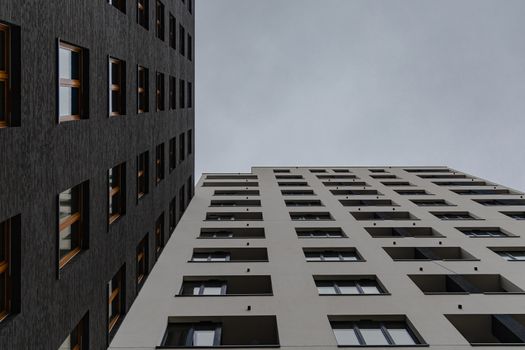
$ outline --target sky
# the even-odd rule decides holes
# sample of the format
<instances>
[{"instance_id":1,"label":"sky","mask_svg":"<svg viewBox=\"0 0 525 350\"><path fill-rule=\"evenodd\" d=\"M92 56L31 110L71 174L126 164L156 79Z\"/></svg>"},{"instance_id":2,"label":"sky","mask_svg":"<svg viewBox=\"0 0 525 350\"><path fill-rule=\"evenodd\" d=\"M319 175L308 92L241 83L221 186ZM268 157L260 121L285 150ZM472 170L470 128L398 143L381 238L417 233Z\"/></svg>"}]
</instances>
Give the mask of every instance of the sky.
<instances>
[{"instance_id":1,"label":"sky","mask_svg":"<svg viewBox=\"0 0 525 350\"><path fill-rule=\"evenodd\" d=\"M203 172L249 172L252 166L365 165L444 165L521 190L525 190L525 0L516 0L196 0L196 177Z\"/></svg>"}]
</instances>

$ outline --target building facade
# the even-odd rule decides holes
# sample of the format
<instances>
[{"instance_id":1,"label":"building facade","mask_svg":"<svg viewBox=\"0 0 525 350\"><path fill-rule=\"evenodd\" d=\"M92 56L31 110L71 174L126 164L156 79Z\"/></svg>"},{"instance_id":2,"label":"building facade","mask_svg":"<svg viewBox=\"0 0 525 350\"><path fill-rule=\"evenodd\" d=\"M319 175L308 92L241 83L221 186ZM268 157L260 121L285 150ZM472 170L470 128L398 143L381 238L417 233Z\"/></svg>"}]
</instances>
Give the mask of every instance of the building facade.
<instances>
[{"instance_id":1,"label":"building facade","mask_svg":"<svg viewBox=\"0 0 525 350\"><path fill-rule=\"evenodd\" d=\"M195 196L137 299L110 345L111 349L147 349L181 347L278 347L286 349L335 349L339 347L411 348L416 347L445 350L465 349L482 345L487 349L507 349L525 345L525 201L523 193L447 167L255 167L250 174L205 174L198 183Z\"/></svg>"},{"instance_id":2,"label":"building facade","mask_svg":"<svg viewBox=\"0 0 525 350\"><path fill-rule=\"evenodd\" d=\"M193 194L194 160L194 25L193 0L59 0L55 1L19 0L3 0L0 4L0 162L0 349L105 349L115 334Z\"/></svg>"}]
</instances>

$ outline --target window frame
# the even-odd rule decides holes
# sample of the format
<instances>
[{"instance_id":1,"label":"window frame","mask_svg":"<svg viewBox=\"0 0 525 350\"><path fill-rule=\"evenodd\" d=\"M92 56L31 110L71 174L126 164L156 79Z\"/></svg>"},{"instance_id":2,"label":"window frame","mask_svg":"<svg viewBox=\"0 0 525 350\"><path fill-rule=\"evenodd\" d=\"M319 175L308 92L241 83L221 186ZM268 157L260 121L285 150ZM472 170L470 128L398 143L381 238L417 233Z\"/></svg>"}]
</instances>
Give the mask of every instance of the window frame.
<instances>
[{"instance_id":1,"label":"window frame","mask_svg":"<svg viewBox=\"0 0 525 350\"><path fill-rule=\"evenodd\" d=\"M137 23L141 26L147 30L149 30L149 0L136 0L137 2Z\"/></svg>"},{"instance_id":2,"label":"window frame","mask_svg":"<svg viewBox=\"0 0 525 350\"><path fill-rule=\"evenodd\" d=\"M163 3L159 0L156 0L155 7L155 19L156 37L164 42L165 38L165 7Z\"/></svg>"},{"instance_id":3,"label":"window frame","mask_svg":"<svg viewBox=\"0 0 525 350\"><path fill-rule=\"evenodd\" d=\"M164 111L165 109L165 74L157 71L156 74L156 110L157 112Z\"/></svg>"},{"instance_id":4,"label":"window frame","mask_svg":"<svg viewBox=\"0 0 525 350\"><path fill-rule=\"evenodd\" d=\"M59 39L58 41L57 60L57 104L57 111L58 123L61 123L71 121L75 121L83 119L84 111L84 74L85 76L84 67L84 55L85 49L67 42ZM68 79L60 77L60 50L66 50L78 53L79 57L78 68L78 79ZM60 88L78 89L78 110L79 114L61 115L60 112Z\"/></svg>"},{"instance_id":5,"label":"window frame","mask_svg":"<svg viewBox=\"0 0 525 350\"><path fill-rule=\"evenodd\" d=\"M108 98L108 109L110 117L121 116L126 114L126 100L125 79L126 75L125 62L115 57L109 56L108 61L108 87L109 91ZM118 80L117 85L112 81L113 65L118 65ZM118 110L114 112L112 106L113 108L113 93L118 93L118 102L117 104Z\"/></svg>"},{"instance_id":6,"label":"window frame","mask_svg":"<svg viewBox=\"0 0 525 350\"><path fill-rule=\"evenodd\" d=\"M177 137L174 137L169 140L169 147L168 145L169 150L168 155L168 161L169 173L170 173L176 169L177 165Z\"/></svg>"},{"instance_id":7,"label":"window frame","mask_svg":"<svg viewBox=\"0 0 525 350\"><path fill-rule=\"evenodd\" d=\"M335 329L344 329L353 330L359 344L338 344L339 347L352 346L367 347L382 346L391 347L424 345L407 322L403 321L338 321L336 322L331 322L332 329L335 337ZM413 344L396 344L388 329L389 329L389 326L396 325L394 326L402 325L402 329L406 330L410 337L412 338ZM374 344L367 344L365 339L361 331L363 329L379 329L387 344L382 345ZM364 328L368 326L370 328Z\"/></svg>"},{"instance_id":8,"label":"window frame","mask_svg":"<svg viewBox=\"0 0 525 350\"><path fill-rule=\"evenodd\" d=\"M156 174L155 175L155 181L156 185L159 185L162 180L164 180L165 176L165 145L166 144L162 143L158 145L157 144L155 151L155 170Z\"/></svg>"},{"instance_id":9,"label":"window frame","mask_svg":"<svg viewBox=\"0 0 525 350\"><path fill-rule=\"evenodd\" d=\"M125 171L126 163L121 163L112 168L108 170L108 224L111 225L112 224L125 214L126 209L125 198L126 191L125 180ZM117 186L111 187L111 172L116 172L116 178ZM116 201L118 206L117 213L112 213L111 206L114 202L114 197L118 196Z\"/></svg>"},{"instance_id":10,"label":"window frame","mask_svg":"<svg viewBox=\"0 0 525 350\"><path fill-rule=\"evenodd\" d=\"M124 313L125 304L124 293L125 283L124 279L125 275L125 270L123 265L119 270L115 276L107 283L108 289L108 311L107 315L108 327L108 333L111 337L112 332L116 329L119 322L123 319ZM112 309L112 304L115 299L117 299L118 305L118 310L116 314L110 313ZM118 285L116 288L110 288L112 281L117 277Z\"/></svg>"},{"instance_id":11,"label":"window frame","mask_svg":"<svg viewBox=\"0 0 525 350\"><path fill-rule=\"evenodd\" d=\"M137 65L137 114L148 113L149 111L149 69L141 65ZM141 73L143 80L143 84L141 84ZM141 102L141 96L144 99ZM143 107L141 105L143 101Z\"/></svg>"},{"instance_id":12,"label":"window frame","mask_svg":"<svg viewBox=\"0 0 525 350\"><path fill-rule=\"evenodd\" d=\"M149 192L149 155L147 150L137 156L137 174L136 172L137 179L137 200L139 200L146 196ZM143 188L143 191L141 191L141 184Z\"/></svg>"},{"instance_id":13,"label":"window frame","mask_svg":"<svg viewBox=\"0 0 525 350\"><path fill-rule=\"evenodd\" d=\"M57 196L57 219L58 225L57 240L58 244L57 248L58 254L58 262L59 270L63 268L76 256L84 249L87 230L86 225L86 221L85 198L88 194L88 190L85 182L67 189L61 192ZM69 215L63 219L60 218L60 195L69 190L74 191L78 191L78 211ZM78 232L77 234L78 246L71 250L62 257L60 252L61 232L71 227L78 222Z\"/></svg>"},{"instance_id":14,"label":"window frame","mask_svg":"<svg viewBox=\"0 0 525 350\"><path fill-rule=\"evenodd\" d=\"M5 70L0 71L0 81L4 82L5 86L4 99L5 99L4 108L4 119L0 119L0 129L10 126L11 102L10 93L11 75L11 71L10 67L11 63L11 27L8 25L0 22L0 32L4 33L5 37L5 44L4 48L5 58L4 56L5 64Z\"/></svg>"},{"instance_id":15,"label":"window frame","mask_svg":"<svg viewBox=\"0 0 525 350\"><path fill-rule=\"evenodd\" d=\"M149 234L146 235L139 243L137 247L136 258L136 280L137 292L141 288L145 280L149 273L149 253L148 249L149 245L148 243Z\"/></svg>"},{"instance_id":16,"label":"window frame","mask_svg":"<svg viewBox=\"0 0 525 350\"><path fill-rule=\"evenodd\" d=\"M377 280L362 278L363 279L335 280L315 280L315 284L318 290L319 296L334 295L382 295L386 294L385 290L382 287ZM346 287L350 287L350 284L354 284L351 286L356 287L357 293L343 293L341 290L341 286ZM336 292L329 294L324 294L320 292L319 287L331 287ZM367 293L363 287L367 287L365 284L368 283L377 289L378 293ZM348 286L343 286L344 283L349 284Z\"/></svg>"},{"instance_id":17,"label":"window frame","mask_svg":"<svg viewBox=\"0 0 525 350\"><path fill-rule=\"evenodd\" d=\"M0 262L0 276L5 275L5 290L4 292L5 300L0 300L0 322L10 315L12 310L13 289L11 256L12 232L12 227L11 218L0 223L0 230L3 234L3 238L4 250L3 254L6 258Z\"/></svg>"}]
</instances>

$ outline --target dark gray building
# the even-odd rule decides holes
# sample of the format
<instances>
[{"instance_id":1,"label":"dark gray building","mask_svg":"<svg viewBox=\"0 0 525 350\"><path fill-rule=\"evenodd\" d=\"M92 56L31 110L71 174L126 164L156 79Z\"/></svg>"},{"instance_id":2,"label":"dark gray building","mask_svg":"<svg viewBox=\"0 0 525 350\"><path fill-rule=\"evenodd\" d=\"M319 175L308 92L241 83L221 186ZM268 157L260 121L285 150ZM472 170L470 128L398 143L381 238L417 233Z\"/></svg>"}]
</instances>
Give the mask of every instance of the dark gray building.
<instances>
[{"instance_id":1,"label":"dark gray building","mask_svg":"<svg viewBox=\"0 0 525 350\"><path fill-rule=\"evenodd\" d=\"M0 349L105 349L125 316L193 194L194 160L194 27L193 0L1 0L0 9Z\"/></svg>"}]
</instances>

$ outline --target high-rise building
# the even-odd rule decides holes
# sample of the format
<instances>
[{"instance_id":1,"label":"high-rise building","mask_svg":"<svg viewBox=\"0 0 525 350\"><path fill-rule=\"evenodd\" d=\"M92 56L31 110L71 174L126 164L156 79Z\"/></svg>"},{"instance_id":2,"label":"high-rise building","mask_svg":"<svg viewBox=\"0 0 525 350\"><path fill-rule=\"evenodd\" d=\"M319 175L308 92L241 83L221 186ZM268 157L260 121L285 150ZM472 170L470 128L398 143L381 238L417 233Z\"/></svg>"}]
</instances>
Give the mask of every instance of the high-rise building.
<instances>
[{"instance_id":1,"label":"high-rise building","mask_svg":"<svg viewBox=\"0 0 525 350\"><path fill-rule=\"evenodd\" d=\"M63 0L43 1L1 0L0 8L0 349L106 349L192 196L194 167L194 112L193 107L194 57L194 29L193 0Z\"/></svg>"},{"instance_id":2,"label":"high-rise building","mask_svg":"<svg viewBox=\"0 0 525 350\"><path fill-rule=\"evenodd\" d=\"M394 346L405 348L422 346L442 350L464 349L479 345L486 349L510 349L509 345L525 345L525 200L521 192L445 167L255 167L250 174L204 174L198 184L194 198L110 346L114 350L183 347L280 347L284 349L334 349L345 346L387 348Z\"/></svg>"}]
</instances>

